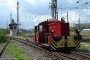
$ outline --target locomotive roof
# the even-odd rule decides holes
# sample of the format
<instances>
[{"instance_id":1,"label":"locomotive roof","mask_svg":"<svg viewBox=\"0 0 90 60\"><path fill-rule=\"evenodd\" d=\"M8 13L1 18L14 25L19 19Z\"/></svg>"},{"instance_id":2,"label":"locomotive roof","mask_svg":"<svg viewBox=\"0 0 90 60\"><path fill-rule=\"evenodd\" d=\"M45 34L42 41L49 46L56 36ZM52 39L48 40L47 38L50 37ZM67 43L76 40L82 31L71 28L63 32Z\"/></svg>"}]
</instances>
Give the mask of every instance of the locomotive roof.
<instances>
[{"instance_id":1,"label":"locomotive roof","mask_svg":"<svg viewBox=\"0 0 90 60\"><path fill-rule=\"evenodd\" d=\"M40 24L39 22L39 25L48 23L52 23L55 22L53 23L58 22L62 22L58 20L53 20L49 19L49 20L41 22Z\"/></svg>"}]
</instances>

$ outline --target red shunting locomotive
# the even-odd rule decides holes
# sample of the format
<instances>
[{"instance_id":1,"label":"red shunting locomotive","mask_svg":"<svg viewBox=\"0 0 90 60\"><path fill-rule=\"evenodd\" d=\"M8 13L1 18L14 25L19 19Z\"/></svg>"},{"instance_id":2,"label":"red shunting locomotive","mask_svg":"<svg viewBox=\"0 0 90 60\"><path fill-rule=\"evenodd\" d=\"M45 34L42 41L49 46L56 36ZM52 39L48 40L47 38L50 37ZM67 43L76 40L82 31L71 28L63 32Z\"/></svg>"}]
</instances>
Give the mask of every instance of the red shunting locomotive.
<instances>
[{"instance_id":1,"label":"red shunting locomotive","mask_svg":"<svg viewBox=\"0 0 90 60\"><path fill-rule=\"evenodd\" d=\"M46 21L40 23L36 26L35 27L35 42L36 44L49 46L51 50L64 49L78 49L80 46L80 42L82 38L82 37L79 33L79 31L76 31L76 35L70 35L69 23L65 22L64 18L61 18L61 21L57 20L52 20L50 19Z\"/></svg>"}]
</instances>

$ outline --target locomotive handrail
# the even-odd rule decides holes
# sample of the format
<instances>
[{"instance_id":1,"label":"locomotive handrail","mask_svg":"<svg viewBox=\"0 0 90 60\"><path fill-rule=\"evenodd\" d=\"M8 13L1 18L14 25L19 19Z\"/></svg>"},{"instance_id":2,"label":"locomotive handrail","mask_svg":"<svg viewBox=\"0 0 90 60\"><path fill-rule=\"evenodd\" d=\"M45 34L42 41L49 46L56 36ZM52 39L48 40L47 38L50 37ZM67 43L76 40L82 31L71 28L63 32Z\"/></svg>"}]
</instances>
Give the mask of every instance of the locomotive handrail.
<instances>
[{"instance_id":1,"label":"locomotive handrail","mask_svg":"<svg viewBox=\"0 0 90 60\"><path fill-rule=\"evenodd\" d=\"M46 35L49 34L51 35L51 33L46 33L45 36L45 44L46 42Z\"/></svg>"}]
</instances>

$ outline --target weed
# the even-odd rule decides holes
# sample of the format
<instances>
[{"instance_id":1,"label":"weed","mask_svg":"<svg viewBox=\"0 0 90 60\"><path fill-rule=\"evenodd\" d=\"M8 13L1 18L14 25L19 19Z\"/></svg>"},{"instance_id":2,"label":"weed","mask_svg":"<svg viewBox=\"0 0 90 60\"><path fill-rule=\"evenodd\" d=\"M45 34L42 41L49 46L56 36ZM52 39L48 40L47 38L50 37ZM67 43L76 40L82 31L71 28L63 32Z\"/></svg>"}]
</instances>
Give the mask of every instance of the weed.
<instances>
[{"instance_id":1,"label":"weed","mask_svg":"<svg viewBox=\"0 0 90 60\"><path fill-rule=\"evenodd\" d=\"M14 36L14 37L22 39L25 38L21 35L17 35L19 36Z\"/></svg>"},{"instance_id":2,"label":"weed","mask_svg":"<svg viewBox=\"0 0 90 60\"><path fill-rule=\"evenodd\" d=\"M90 43L86 43L82 42L81 45L82 46L78 49L82 50L86 50L90 51Z\"/></svg>"},{"instance_id":3,"label":"weed","mask_svg":"<svg viewBox=\"0 0 90 60\"><path fill-rule=\"evenodd\" d=\"M17 60L31 60L31 58L29 56L25 55L23 50L19 48L15 43L14 45L11 41L10 44L8 48L6 49L5 53L8 54L12 54L16 59Z\"/></svg>"}]
</instances>

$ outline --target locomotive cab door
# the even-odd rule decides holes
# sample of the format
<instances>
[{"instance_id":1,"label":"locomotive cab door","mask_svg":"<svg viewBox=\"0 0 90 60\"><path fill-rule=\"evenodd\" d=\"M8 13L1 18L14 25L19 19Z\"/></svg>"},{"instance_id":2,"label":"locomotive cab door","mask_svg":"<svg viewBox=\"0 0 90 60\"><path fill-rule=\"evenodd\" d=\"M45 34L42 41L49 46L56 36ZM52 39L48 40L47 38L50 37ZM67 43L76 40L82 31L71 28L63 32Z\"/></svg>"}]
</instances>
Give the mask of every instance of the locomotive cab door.
<instances>
[{"instance_id":1,"label":"locomotive cab door","mask_svg":"<svg viewBox=\"0 0 90 60\"><path fill-rule=\"evenodd\" d=\"M46 25L42 24L43 25L39 25L39 32L40 42L43 43L48 43L47 35L46 32L47 34L47 29Z\"/></svg>"},{"instance_id":2,"label":"locomotive cab door","mask_svg":"<svg viewBox=\"0 0 90 60\"><path fill-rule=\"evenodd\" d=\"M46 44L50 44L50 37L51 35L48 30L48 26L47 25L43 25L43 33L45 37L45 42Z\"/></svg>"},{"instance_id":3,"label":"locomotive cab door","mask_svg":"<svg viewBox=\"0 0 90 60\"><path fill-rule=\"evenodd\" d=\"M39 44L39 35L38 30L38 26L35 26L35 43Z\"/></svg>"}]
</instances>

